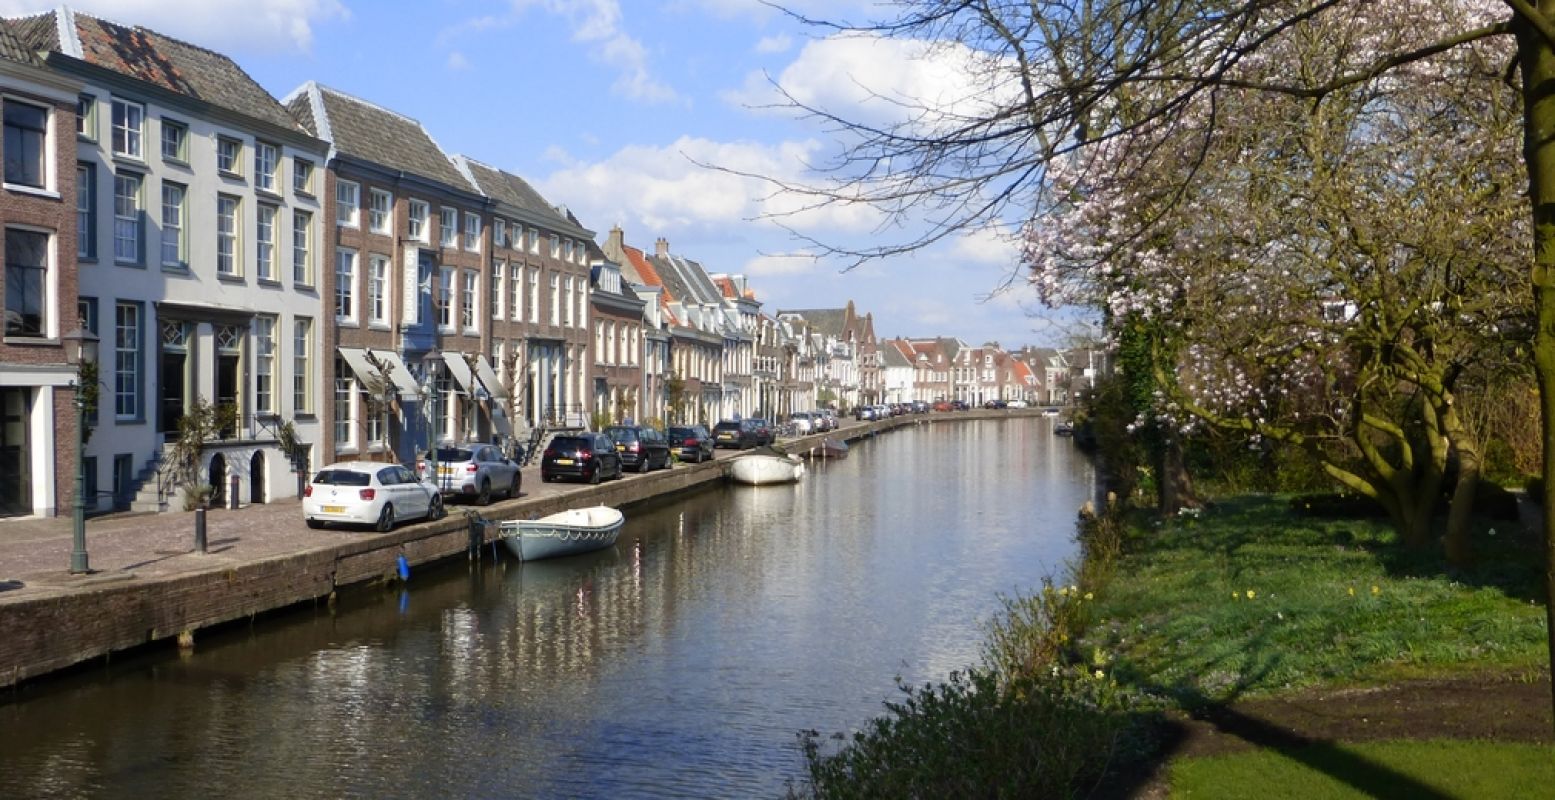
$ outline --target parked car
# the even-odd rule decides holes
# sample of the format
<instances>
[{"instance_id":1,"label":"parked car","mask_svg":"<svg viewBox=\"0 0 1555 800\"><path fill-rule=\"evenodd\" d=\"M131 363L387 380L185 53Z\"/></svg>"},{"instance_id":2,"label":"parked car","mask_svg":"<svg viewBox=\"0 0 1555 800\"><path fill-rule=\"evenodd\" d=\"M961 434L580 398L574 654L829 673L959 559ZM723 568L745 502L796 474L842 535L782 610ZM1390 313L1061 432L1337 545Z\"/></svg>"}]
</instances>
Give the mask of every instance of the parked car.
<instances>
[{"instance_id":1,"label":"parked car","mask_svg":"<svg viewBox=\"0 0 1555 800\"><path fill-rule=\"evenodd\" d=\"M521 475L518 462L505 457L498 447L490 445L445 445L436 448L438 476L433 480L430 453L423 453L418 465L418 471L422 479L434 482L444 495L460 495L473 498L481 505L490 504L495 490L508 498L518 498L521 490Z\"/></svg>"},{"instance_id":2,"label":"parked car","mask_svg":"<svg viewBox=\"0 0 1555 800\"><path fill-rule=\"evenodd\" d=\"M945 400L939 400L934 403L932 407L933 411L938 412L948 412L953 410L952 402Z\"/></svg>"},{"instance_id":3,"label":"parked car","mask_svg":"<svg viewBox=\"0 0 1555 800\"><path fill-rule=\"evenodd\" d=\"M723 420L716 424L713 430L713 434L715 446L721 448L749 449L759 446L759 437L756 427L752 424L753 420Z\"/></svg>"},{"instance_id":4,"label":"parked car","mask_svg":"<svg viewBox=\"0 0 1555 800\"><path fill-rule=\"evenodd\" d=\"M586 432L554 436L543 453L541 464L541 478L543 482L551 482L563 477L574 478L596 484L606 478L621 478L623 474L620 456L613 441L601 433Z\"/></svg>"},{"instance_id":5,"label":"parked car","mask_svg":"<svg viewBox=\"0 0 1555 800\"><path fill-rule=\"evenodd\" d=\"M656 429L650 427L618 425L605 427L602 432L612 440L620 457L622 469L631 468L643 474L652 469L666 469L671 467L670 448L668 440Z\"/></svg>"},{"instance_id":6,"label":"parked car","mask_svg":"<svg viewBox=\"0 0 1555 800\"><path fill-rule=\"evenodd\" d=\"M700 463L714 457L714 441L711 433L702 425L672 427L668 429L667 436L671 447L677 452L681 459Z\"/></svg>"},{"instance_id":7,"label":"parked car","mask_svg":"<svg viewBox=\"0 0 1555 800\"><path fill-rule=\"evenodd\" d=\"M831 431L835 430L840 426L840 422L834 409L827 408L818 410L824 421L824 431Z\"/></svg>"},{"instance_id":8,"label":"parked car","mask_svg":"<svg viewBox=\"0 0 1555 800\"><path fill-rule=\"evenodd\" d=\"M383 533L391 530L399 519L438 519L444 514L441 495L430 482L421 480L412 471L401 465L362 461L346 461L331 464L320 469L304 489L302 506L305 522L310 528L319 529L330 523L368 524Z\"/></svg>"},{"instance_id":9,"label":"parked car","mask_svg":"<svg viewBox=\"0 0 1555 800\"><path fill-rule=\"evenodd\" d=\"M928 413L931 408L930 404L926 401L920 400L913 401L911 405L912 413Z\"/></svg>"},{"instance_id":10,"label":"parked car","mask_svg":"<svg viewBox=\"0 0 1555 800\"><path fill-rule=\"evenodd\" d=\"M800 411L790 415L789 421L794 427L796 434L800 436L808 435L817 431L817 421L816 416L812 412Z\"/></svg>"},{"instance_id":11,"label":"parked car","mask_svg":"<svg viewBox=\"0 0 1555 800\"><path fill-rule=\"evenodd\" d=\"M1011 409L1024 409L1028 407L1028 403L1026 401L1019 399L1008 400L1007 407Z\"/></svg>"},{"instance_id":12,"label":"parked car","mask_svg":"<svg viewBox=\"0 0 1555 800\"><path fill-rule=\"evenodd\" d=\"M855 408L854 413L854 419L862 421L870 421L878 418L878 414L876 408L872 406L866 406L862 405Z\"/></svg>"},{"instance_id":13,"label":"parked car","mask_svg":"<svg viewBox=\"0 0 1555 800\"><path fill-rule=\"evenodd\" d=\"M1006 409L1008 405L1007 401L1000 399L990 399L984 402L984 408L998 410Z\"/></svg>"},{"instance_id":14,"label":"parked car","mask_svg":"<svg viewBox=\"0 0 1555 800\"><path fill-rule=\"evenodd\" d=\"M970 409L970 407L965 401L959 400L952 400L951 403L952 410L957 411L966 411Z\"/></svg>"},{"instance_id":15,"label":"parked car","mask_svg":"<svg viewBox=\"0 0 1555 800\"><path fill-rule=\"evenodd\" d=\"M761 418L751 418L745 421L755 429L757 438L757 446L765 446L770 445L776 440L776 432L771 424L768 420Z\"/></svg>"}]
</instances>

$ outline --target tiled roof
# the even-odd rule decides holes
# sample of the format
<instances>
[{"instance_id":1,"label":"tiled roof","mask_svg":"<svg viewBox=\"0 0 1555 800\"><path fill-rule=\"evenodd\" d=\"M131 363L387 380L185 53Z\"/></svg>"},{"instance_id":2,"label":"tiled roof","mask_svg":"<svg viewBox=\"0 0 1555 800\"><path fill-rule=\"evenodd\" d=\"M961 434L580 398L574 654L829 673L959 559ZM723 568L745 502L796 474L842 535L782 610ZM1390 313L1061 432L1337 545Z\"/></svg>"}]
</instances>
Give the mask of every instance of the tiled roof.
<instances>
[{"instance_id":1,"label":"tiled roof","mask_svg":"<svg viewBox=\"0 0 1555 800\"><path fill-rule=\"evenodd\" d=\"M642 285L661 288L666 303L673 301L674 297L650 261L640 249L629 246L623 246L623 250L627 257L627 263L622 265L624 273Z\"/></svg>"},{"instance_id":2,"label":"tiled roof","mask_svg":"<svg viewBox=\"0 0 1555 800\"><path fill-rule=\"evenodd\" d=\"M650 260L667 286L684 300L706 304L721 304L722 294L713 284L707 273L698 262L671 254L667 256L653 256Z\"/></svg>"},{"instance_id":3,"label":"tiled roof","mask_svg":"<svg viewBox=\"0 0 1555 800\"><path fill-rule=\"evenodd\" d=\"M914 363L914 356L905 343L899 340L888 340L881 349L884 366L890 367L912 367Z\"/></svg>"},{"instance_id":4,"label":"tiled roof","mask_svg":"<svg viewBox=\"0 0 1555 800\"><path fill-rule=\"evenodd\" d=\"M68 13L73 17L82 61L158 87L288 129L300 128L284 107L229 57L139 26L131 27L79 13L54 11L11 22L21 39L33 48L71 55L61 43L57 14Z\"/></svg>"},{"instance_id":5,"label":"tiled roof","mask_svg":"<svg viewBox=\"0 0 1555 800\"><path fill-rule=\"evenodd\" d=\"M418 121L361 99L311 82L288 97L288 107L297 117L309 121L313 134L329 140L340 153L437 182L458 190L472 192L477 191L454 166L447 156ZM321 108L325 119L317 119L313 112L315 108Z\"/></svg>"},{"instance_id":6,"label":"tiled roof","mask_svg":"<svg viewBox=\"0 0 1555 800\"><path fill-rule=\"evenodd\" d=\"M14 62L34 66L41 66L42 62L36 54L35 50L24 43L20 34L15 28L16 23L0 25L0 58Z\"/></svg>"},{"instance_id":7,"label":"tiled roof","mask_svg":"<svg viewBox=\"0 0 1555 800\"><path fill-rule=\"evenodd\" d=\"M816 309L782 310L780 314L798 315L807 321L813 329L834 337L842 338L845 330L847 311L846 307L835 309Z\"/></svg>"},{"instance_id":8,"label":"tiled roof","mask_svg":"<svg viewBox=\"0 0 1555 800\"><path fill-rule=\"evenodd\" d=\"M570 223L541 195L521 177L465 157L461 157L472 173L479 189L487 196L538 216L554 225L572 227Z\"/></svg>"}]
</instances>

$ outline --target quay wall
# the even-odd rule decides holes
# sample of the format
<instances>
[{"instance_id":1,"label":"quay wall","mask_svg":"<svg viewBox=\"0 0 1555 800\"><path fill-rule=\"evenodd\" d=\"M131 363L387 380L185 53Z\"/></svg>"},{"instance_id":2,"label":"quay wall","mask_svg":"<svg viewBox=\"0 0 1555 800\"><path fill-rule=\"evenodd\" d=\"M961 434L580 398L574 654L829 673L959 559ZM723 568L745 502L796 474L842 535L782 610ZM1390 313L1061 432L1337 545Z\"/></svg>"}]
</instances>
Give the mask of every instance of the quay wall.
<instances>
[{"instance_id":1,"label":"quay wall","mask_svg":"<svg viewBox=\"0 0 1555 800\"><path fill-rule=\"evenodd\" d=\"M322 539L318 545L292 553L154 578L107 574L83 580L69 591L7 605L0 612L0 689L118 652L188 636L199 630L330 597L340 589L396 579L401 555L413 568L458 557L476 557L496 539L496 525L476 526L457 506L442 520L405 526L391 532L340 543ZM622 507L726 480L728 461L719 459L552 495L501 501L478 510L481 517L494 521L542 516L572 507L601 504ZM848 426L833 432L784 441L781 447L800 454L829 437L855 441L904 426L1038 415L1038 410L974 410L964 412L912 415Z\"/></svg>"}]
</instances>

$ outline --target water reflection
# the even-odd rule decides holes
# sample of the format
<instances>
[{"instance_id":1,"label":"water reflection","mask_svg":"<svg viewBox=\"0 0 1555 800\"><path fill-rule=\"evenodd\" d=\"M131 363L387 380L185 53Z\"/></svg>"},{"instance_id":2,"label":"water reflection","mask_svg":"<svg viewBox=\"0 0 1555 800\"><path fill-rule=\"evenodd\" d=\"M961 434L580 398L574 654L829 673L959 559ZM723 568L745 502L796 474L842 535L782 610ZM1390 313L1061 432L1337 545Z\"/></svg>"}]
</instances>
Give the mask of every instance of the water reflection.
<instances>
[{"instance_id":1,"label":"water reflection","mask_svg":"<svg viewBox=\"0 0 1555 800\"><path fill-rule=\"evenodd\" d=\"M156 796L168 797L505 796L772 796L800 771L793 733L803 728L852 729L867 721L893 693L894 676L918 683L966 666L976 659L982 623L997 607L997 595L1031 587L1073 555L1072 520L1094 481L1088 466L1044 419L923 426L858 444L847 460L814 465L804 484L781 487L729 487L634 509L615 549L563 561L472 565L416 574L406 596L377 590L350 595L333 613L322 609L203 639L193 657L144 657L26 690L0 709L0 795L37 797Z\"/></svg>"}]
</instances>

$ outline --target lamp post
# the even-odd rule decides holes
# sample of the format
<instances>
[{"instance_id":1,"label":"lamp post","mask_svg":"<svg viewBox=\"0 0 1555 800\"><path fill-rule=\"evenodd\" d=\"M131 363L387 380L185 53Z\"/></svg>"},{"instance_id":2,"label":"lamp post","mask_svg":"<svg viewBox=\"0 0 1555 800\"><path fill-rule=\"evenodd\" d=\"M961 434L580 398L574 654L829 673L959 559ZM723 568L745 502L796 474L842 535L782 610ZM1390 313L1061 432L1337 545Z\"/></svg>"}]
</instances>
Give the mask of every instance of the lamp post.
<instances>
[{"instance_id":1,"label":"lamp post","mask_svg":"<svg viewBox=\"0 0 1555 800\"><path fill-rule=\"evenodd\" d=\"M76 477L73 504L73 542L70 567L71 574L84 574L90 572L85 533L85 468L83 454L86 425L87 395L87 370L96 363L99 337L88 330L78 328L60 338L64 341L67 364L77 367L74 402L77 408L78 426L75 438Z\"/></svg>"},{"instance_id":2,"label":"lamp post","mask_svg":"<svg viewBox=\"0 0 1555 800\"><path fill-rule=\"evenodd\" d=\"M442 484L439 472L437 446L437 437L433 427L439 423L438 406L440 401L439 380L443 366L443 357L441 351L434 346L422 358L423 374L429 385L428 458L434 484L441 489Z\"/></svg>"}]
</instances>

